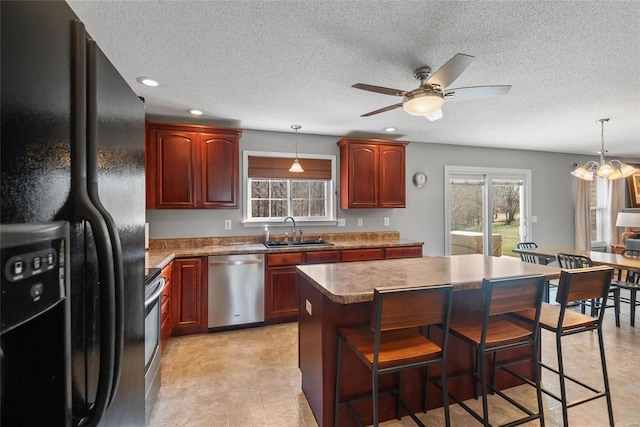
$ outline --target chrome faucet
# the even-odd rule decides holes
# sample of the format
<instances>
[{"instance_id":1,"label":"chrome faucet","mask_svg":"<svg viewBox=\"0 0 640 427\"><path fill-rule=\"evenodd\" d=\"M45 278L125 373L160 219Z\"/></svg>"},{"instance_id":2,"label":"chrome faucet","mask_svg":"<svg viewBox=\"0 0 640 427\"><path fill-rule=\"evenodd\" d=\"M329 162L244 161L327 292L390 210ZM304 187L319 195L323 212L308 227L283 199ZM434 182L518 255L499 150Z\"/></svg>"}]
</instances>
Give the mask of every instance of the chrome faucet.
<instances>
[{"instance_id":1,"label":"chrome faucet","mask_svg":"<svg viewBox=\"0 0 640 427\"><path fill-rule=\"evenodd\" d=\"M293 224L292 233L292 241L295 242L296 240L296 226L294 218L290 216L288 216L283 221L286 225L287 220L291 220Z\"/></svg>"}]
</instances>

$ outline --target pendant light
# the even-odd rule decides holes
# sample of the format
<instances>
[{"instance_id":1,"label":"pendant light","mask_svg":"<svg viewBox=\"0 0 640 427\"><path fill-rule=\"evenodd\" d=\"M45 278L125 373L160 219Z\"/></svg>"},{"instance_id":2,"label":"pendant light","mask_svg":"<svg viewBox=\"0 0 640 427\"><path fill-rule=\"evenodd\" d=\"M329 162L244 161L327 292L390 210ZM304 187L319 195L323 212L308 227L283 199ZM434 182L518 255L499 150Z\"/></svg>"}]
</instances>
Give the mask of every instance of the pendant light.
<instances>
[{"instance_id":1,"label":"pendant light","mask_svg":"<svg viewBox=\"0 0 640 427\"><path fill-rule=\"evenodd\" d=\"M600 154L600 162L590 161L585 164L576 168L571 174L576 177L585 180L592 181L594 178L594 172L597 176L611 180L615 180L629 176L639 170L630 165L625 164L616 159L605 162L604 156L607 151L604 147L604 123L609 121L609 118L605 118L597 120L601 125L601 150L597 152Z\"/></svg>"},{"instance_id":2,"label":"pendant light","mask_svg":"<svg viewBox=\"0 0 640 427\"><path fill-rule=\"evenodd\" d=\"M292 165L289 170L289 172L300 173L305 171L303 169L299 162L297 155L297 139L298 131L301 127L301 125L292 125L291 128L295 130L296 134L295 145L295 151L296 155Z\"/></svg>"}]
</instances>

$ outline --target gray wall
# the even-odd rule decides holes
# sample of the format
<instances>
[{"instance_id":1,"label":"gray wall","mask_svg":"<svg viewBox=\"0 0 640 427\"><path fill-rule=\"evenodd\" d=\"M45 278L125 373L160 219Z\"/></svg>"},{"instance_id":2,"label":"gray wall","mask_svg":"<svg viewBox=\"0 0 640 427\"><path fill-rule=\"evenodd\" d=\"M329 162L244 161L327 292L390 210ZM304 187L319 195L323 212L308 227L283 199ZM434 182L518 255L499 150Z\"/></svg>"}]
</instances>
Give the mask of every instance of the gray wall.
<instances>
[{"instance_id":1,"label":"gray wall","mask_svg":"<svg viewBox=\"0 0 640 427\"><path fill-rule=\"evenodd\" d=\"M320 234L328 232L345 232L399 230L401 237L425 242L424 253L428 255L444 255L444 165L529 169L532 171L532 215L537 216L537 222L533 224L533 238L539 245L574 246L573 197L573 179L570 174L574 163L583 163L596 157L533 151L484 148L416 142L412 142L407 148L406 178L407 182L407 209L360 209L338 210L338 217L346 219L346 227L329 226L301 226L305 234ZM261 228L245 227L241 224L243 210L239 208L214 210L147 210L151 239L183 237L232 236L261 234ZM292 152L295 139L291 132L287 133L244 130L240 143L240 150ZM338 136L299 134L298 139L298 153L336 154L339 163ZM428 177L428 183L422 188L416 188L412 183L412 175L418 171L424 171ZM232 230L224 230L224 220L232 220ZM390 226L383 226L383 217L390 217ZM357 227L357 218L363 218L363 227ZM241 187L241 204L245 190ZM280 232L270 226L274 233ZM154 117L151 121L161 121Z\"/></svg>"}]
</instances>

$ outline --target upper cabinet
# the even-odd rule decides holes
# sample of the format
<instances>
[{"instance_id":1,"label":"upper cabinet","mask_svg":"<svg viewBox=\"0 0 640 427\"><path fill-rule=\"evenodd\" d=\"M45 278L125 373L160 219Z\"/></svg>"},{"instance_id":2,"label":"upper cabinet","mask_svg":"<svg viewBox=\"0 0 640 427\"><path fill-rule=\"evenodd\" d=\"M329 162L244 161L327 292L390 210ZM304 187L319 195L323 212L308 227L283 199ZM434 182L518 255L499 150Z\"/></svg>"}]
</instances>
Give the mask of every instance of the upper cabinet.
<instances>
[{"instance_id":1,"label":"upper cabinet","mask_svg":"<svg viewBox=\"0 0 640 427\"><path fill-rule=\"evenodd\" d=\"M221 128L200 126L148 123L145 154L146 160L147 209L238 208L239 178L239 140L242 133L240 129Z\"/></svg>"},{"instance_id":2,"label":"upper cabinet","mask_svg":"<svg viewBox=\"0 0 640 427\"><path fill-rule=\"evenodd\" d=\"M340 148L340 208L402 208L406 207L405 149L409 142L374 139L350 138L344 138L337 143Z\"/></svg>"}]
</instances>

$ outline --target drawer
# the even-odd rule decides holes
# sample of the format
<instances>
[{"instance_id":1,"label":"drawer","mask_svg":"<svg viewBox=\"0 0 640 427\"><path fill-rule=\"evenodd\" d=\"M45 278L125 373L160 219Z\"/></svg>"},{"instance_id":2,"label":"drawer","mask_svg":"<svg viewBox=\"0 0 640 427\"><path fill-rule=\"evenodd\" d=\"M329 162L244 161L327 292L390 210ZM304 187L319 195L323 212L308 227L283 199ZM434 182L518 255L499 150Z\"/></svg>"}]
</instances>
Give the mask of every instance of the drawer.
<instances>
[{"instance_id":1,"label":"drawer","mask_svg":"<svg viewBox=\"0 0 640 427\"><path fill-rule=\"evenodd\" d=\"M389 259L398 258L403 258L422 257L422 247L395 247L391 248L385 248L385 258Z\"/></svg>"},{"instance_id":2,"label":"drawer","mask_svg":"<svg viewBox=\"0 0 640 427\"><path fill-rule=\"evenodd\" d=\"M338 251L316 251L312 252L306 252L306 264L323 263L330 263L338 261Z\"/></svg>"},{"instance_id":3,"label":"drawer","mask_svg":"<svg viewBox=\"0 0 640 427\"><path fill-rule=\"evenodd\" d=\"M380 260L384 258L384 248L372 248L370 249L350 249L342 251L342 262L357 261L376 260Z\"/></svg>"},{"instance_id":4,"label":"drawer","mask_svg":"<svg viewBox=\"0 0 640 427\"><path fill-rule=\"evenodd\" d=\"M303 252L291 252L293 253L269 254L267 256L267 263L269 266L284 265L295 265L303 263Z\"/></svg>"},{"instance_id":5,"label":"drawer","mask_svg":"<svg viewBox=\"0 0 640 427\"><path fill-rule=\"evenodd\" d=\"M171 294L171 286L170 281L165 280L165 284L161 295L161 303L164 305L166 301L170 298Z\"/></svg>"},{"instance_id":6,"label":"drawer","mask_svg":"<svg viewBox=\"0 0 640 427\"><path fill-rule=\"evenodd\" d=\"M161 307L161 322L164 324L165 321L169 319L170 311L170 301L168 298L165 300L163 300Z\"/></svg>"}]
</instances>

